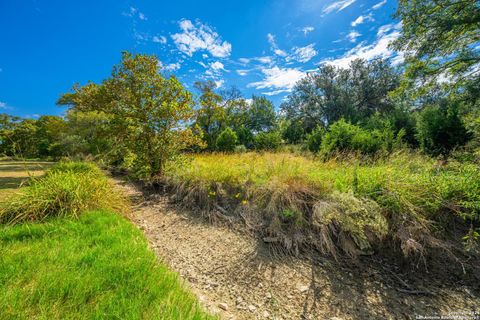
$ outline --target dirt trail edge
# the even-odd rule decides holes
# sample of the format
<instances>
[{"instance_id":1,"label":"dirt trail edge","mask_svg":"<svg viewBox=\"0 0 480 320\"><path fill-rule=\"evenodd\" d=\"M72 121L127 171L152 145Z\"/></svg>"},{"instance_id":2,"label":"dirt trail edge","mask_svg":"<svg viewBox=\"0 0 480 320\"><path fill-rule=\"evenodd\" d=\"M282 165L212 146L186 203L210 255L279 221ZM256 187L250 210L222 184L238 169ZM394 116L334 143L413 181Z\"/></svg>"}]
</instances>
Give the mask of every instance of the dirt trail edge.
<instances>
[{"instance_id":1,"label":"dirt trail edge","mask_svg":"<svg viewBox=\"0 0 480 320\"><path fill-rule=\"evenodd\" d=\"M207 310L219 315L223 319L418 319L422 317L446 315L455 312L479 312L480 297L477 291L463 285L453 286L444 284L440 279L422 281L421 285L406 283L401 274L395 274L388 270L382 271L380 267L372 268L351 264L342 264L320 257L308 259L272 255L267 245L249 236L225 227L213 225L191 212L177 208L169 203L167 197L155 195L145 199L141 191L130 184L117 180L117 184L132 198L135 205L131 218L144 232L156 254L183 278Z\"/></svg>"}]
</instances>

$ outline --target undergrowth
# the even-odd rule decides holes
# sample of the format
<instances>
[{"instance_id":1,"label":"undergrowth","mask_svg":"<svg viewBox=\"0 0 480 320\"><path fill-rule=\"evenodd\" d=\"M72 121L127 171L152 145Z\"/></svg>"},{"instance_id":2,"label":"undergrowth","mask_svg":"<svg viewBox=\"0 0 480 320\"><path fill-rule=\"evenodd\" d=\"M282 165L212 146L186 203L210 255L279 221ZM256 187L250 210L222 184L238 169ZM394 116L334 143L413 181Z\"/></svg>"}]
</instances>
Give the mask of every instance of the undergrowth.
<instances>
[{"instance_id":1,"label":"undergrowth","mask_svg":"<svg viewBox=\"0 0 480 320\"><path fill-rule=\"evenodd\" d=\"M173 188L177 200L188 206L199 207L205 212L223 216L230 220L235 219L243 220L250 229L272 242L282 243L283 247L297 252L302 248L311 247L336 255L338 250L351 256L368 253L387 240L400 248L404 255L424 255L428 248L441 248L451 252L451 247L447 239L451 239L454 232L467 234L466 243L471 250L478 242L467 235L478 226L480 207L480 171L477 165L452 162L445 164L419 154L403 152L394 154L387 158L368 162L361 162L356 158L324 161L283 153L205 154L195 155L190 162L182 165L174 164L167 168L165 182ZM460 230L452 230L454 221Z\"/></svg>"},{"instance_id":2,"label":"undergrowth","mask_svg":"<svg viewBox=\"0 0 480 320\"><path fill-rule=\"evenodd\" d=\"M0 205L0 223L7 223L11 224L26 221L37 221L52 217L61 217L70 216L77 217L84 211L103 208L121 212L125 211L126 205L125 199L120 193L115 191L112 184L99 168L95 164L85 163L70 162L58 164L49 169L44 176L32 179L27 186L21 188L14 194L5 199Z\"/></svg>"}]
</instances>

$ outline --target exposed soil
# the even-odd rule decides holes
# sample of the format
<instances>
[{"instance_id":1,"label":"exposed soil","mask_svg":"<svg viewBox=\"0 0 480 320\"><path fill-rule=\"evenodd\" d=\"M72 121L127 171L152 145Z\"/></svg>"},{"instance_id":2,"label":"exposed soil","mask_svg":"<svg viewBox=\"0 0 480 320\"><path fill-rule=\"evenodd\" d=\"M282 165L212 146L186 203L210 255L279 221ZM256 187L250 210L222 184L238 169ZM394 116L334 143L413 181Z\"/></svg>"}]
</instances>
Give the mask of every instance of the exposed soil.
<instances>
[{"instance_id":1,"label":"exposed soil","mask_svg":"<svg viewBox=\"0 0 480 320\"><path fill-rule=\"evenodd\" d=\"M179 273L206 308L224 319L419 319L423 316L444 316L452 312L480 312L480 293L478 283L446 282L450 275L438 277L422 272L401 272L399 268L378 258L370 261L337 261L316 255L296 257L274 254L268 245L241 231L212 223L195 213L170 204L167 197L158 195L146 196L133 185L119 182L120 187L131 196L135 205L131 218L145 233L153 249L166 264ZM476 317L467 317L463 319L480 319L480 313Z\"/></svg>"}]
</instances>

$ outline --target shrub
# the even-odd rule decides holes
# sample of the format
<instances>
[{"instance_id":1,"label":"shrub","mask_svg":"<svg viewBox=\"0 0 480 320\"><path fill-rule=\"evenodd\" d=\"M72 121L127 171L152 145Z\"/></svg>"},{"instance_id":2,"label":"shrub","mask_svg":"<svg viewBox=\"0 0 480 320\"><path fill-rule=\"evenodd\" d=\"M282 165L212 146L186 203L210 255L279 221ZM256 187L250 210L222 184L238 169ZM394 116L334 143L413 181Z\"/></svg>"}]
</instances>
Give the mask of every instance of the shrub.
<instances>
[{"instance_id":1,"label":"shrub","mask_svg":"<svg viewBox=\"0 0 480 320\"><path fill-rule=\"evenodd\" d=\"M92 174L100 176L104 174L102 172L98 166L93 163L72 161L73 162L61 162L51 167L47 173L50 174L56 172L70 172L80 174L85 173Z\"/></svg>"},{"instance_id":2,"label":"shrub","mask_svg":"<svg viewBox=\"0 0 480 320\"><path fill-rule=\"evenodd\" d=\"M247 148L243 145L238 145L236 146L234 151L237 153L243 153L247 152Z\"/></svg>"},{"instance_id":3,"label":"shrub","mask_svg":"<svg viewBox=\"0 0 480 320\"><path fill-rule=\"evenodd\" d=\"M235 150L235 146L237 143L238 139L236 133L230 128L228 127L220 133L216 140L216 144L217 150L227 152L232 152Z\"/></svg>"},{"instance_id":4,"label":"shrub","mask_svg":"<svg viewBox=\"0 0 480 320\"><path fill-rule=\"evenodd\" d=\"M420 143L421 149L428 154L436 156L440 155L447 156L457 147L462 146L468 142L470 135L462 121L458 113L458 106L455 102L450 103L444 101L438 106L427 106L420 114L417 124L417 137Z\"/></svg>"},{"instance_id":5,"label":"shrub","mask_svg":"<svg viewBox=\"0 0 480 320\"><path fill-rule=\"evenodd\" d=\"M404 136L404 131L401 131L396 135L390 127L386 126L380 129L367 130L357 125L350 124L343 119L331 125L328 130L323 136L321 143L321 151L327 155L337 152L356 152L367 155L374 155L380 152L390 153L401 144L402 137Z\"/></svg>"},{"instance_id":6,"label":"shrub","mask_svg":"<svg viewBox=\"0 0 480 320\"><path fill-rule=\"evenodd\" d=\"M71 216L76 217L85 211L103 208L123 212L125 208L125 199L113 189L112 183L92 164L69 163L71 164L60 164L48 171L45 176L34 180L27 186L20 189L19 192L6 199L0 206L0 223L15 223L23 221L35 221L57 216Z\"/></svg>"},{"instance_id":7,"label":"shrub","mask_svg":"<svg viewBox=\"0 0 480 320\"><path fill-rule=\"evenodd\" d=\"M262 132L256 135L255 140L255 148L258 150L268 150L272 151L276 150L281 146L282 140L280 133L276 131L272 131L270 132Z\"/></svg>"},{"instance_id":8,"label":"shrub","mask_svg":"<svg viewBox=\"0 0 480 320\"><path fill-rule=\"evenodd\" d=\"M305 131L301 123L297 121L294 121L289 123L283 132L282 136L288 143L292 144L296 144L300 143L303 139L305 134Z\"/></svg>"},{"instance_id":9,"label":"shrub","mask_svg":"<svg viewBox=\"0 0 480 320\"><path fill-rule=\"evenodd\" d=\"M325 133L325 130L320 127L316 127L311 133L307 135L306 139L306 143L308 148L311 152L317 152L320 150L322 138Z\"/></svg>"}]
</instances>

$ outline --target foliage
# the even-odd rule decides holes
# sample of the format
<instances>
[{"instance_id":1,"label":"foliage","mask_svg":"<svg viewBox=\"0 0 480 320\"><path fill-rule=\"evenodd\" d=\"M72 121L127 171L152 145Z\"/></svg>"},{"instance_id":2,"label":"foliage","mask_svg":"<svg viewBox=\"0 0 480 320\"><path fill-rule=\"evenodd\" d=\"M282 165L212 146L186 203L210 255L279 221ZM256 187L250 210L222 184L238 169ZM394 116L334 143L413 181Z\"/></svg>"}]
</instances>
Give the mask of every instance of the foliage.
<instances>
[{"instance_id":1,"label":"foliage","mask_svg":"<svg viewBox=\"0 0 480 320\"><path fill-rule=\"evenodd\" d=\"M103 173L95 166L91 164L73 163L55 165L42 177L33 179L31 183L27 186L20 188L18 192L5 199L0 205L0 222L10 224L25 221L40 221L47 218L71 216L77 217L85 211L103 208L116 210L121 212L125 210L125 200L119 193L115 191L111 183Z\"/></svg>"},{"instance_id":2,"label":"foliage","mask_svg":"<svg viewBox=\"0 0 480 320\"><path fill-rule=\"evenodd\" d=\"M395 147L400 146L403 133L401 130L396 136L389 126L378 129L369 130L356 125L350 124L343 119L331 125L323 136L320 148L323 154L328 155L339 152L358 152L367 155L374 155L380 152L388 153L393 151Z\"/></svg>"},{"instance_id":3,"label":"foliage","mask_svg":"<svg viewBox=\"0 0 480 320\"><path fill-rule=\"evenodd\" d=\"M125 153L133 155L130 169L135 176L142 179L150 180L162 175L166 163L181 151L191 146L200 144L199 137L195 136L191 128L186 128L185 123L191 120L194 114L193 109L193 101L190 93L186 91L175 77L165 78L159 71L159 65L156 57L145 55L132 55L124 51L121 64L113 68L112 76L99 85L89 84L83 87L74 87L74 92L68 94L60 99L61 104L67 102L73 105L75 110L104 112L112 118L111 122L110 139L114 141L111 145L126 149Z\"/></svg>"},{"instance_id":4,"label":"foliage","mask_svg":"<svg viewBox=\"0 0 480 320\"><path fill-rule=\"evenodd\" d=\"M313 130L310 134L307 134L306 141L307 146L310 151L315 153L319 151L321 147L322 139L325 133L325 129L321 127L317 127L317 128Z\"/></svg>"},{"instance_id":5,"label":"foliage","mask_svg":"<svg viewBox=\"0 0 480 320\"><path fill-rule=\"evenodd\" d=\"M478 89L479 78L478 65L480 61L480 51L478 45L479 38L480 8L477 0L440 0L436 1L426 0L400 0L396 15L402 22L402 31L399 38L394 42L394 48L405 52L406 68L402 82L402 90L412 89L418 94L423 95L438 85L439 80L451 77L455 81L443 82L445 86L462 87L466 88L470 92L474 92L468 89ZM474 100L480 97L477 91Z\"/></svg>"},{"instance_id":6,"label":"foliage","mask_svg":"<svg viewBox=\"0 0 480 320\"><path fill-rule=\"evenodd\" d=\"M281 134L277 131L273 131L269 132L262 132L256 135L254 145L255 143L255 149L258 150L271 150L269 151L277 150L281 145L282 141Z\"/></svg>"},{"instance_id":7,"label":"foliage","mask_svg":"<svg viewBox=\"0 0 480 320\"><path fill-rule=\"evenodd\" d=\"M457 103L449 103L444 100L439 105L427 106L420 114L418 118L418 140L423 151L429 154L436 156L440 155L447 156L456 148L462 146L468 142L470 135L460 117Z\"/></svg>"},{"instance_id":8,"label":"foliage","mask_svg":"<svg viewBox=\"0 0 480 320\"><path fill-rule=\"evenodd\" d=\"M297 83L293 91L281 108L285 113L287 119L300 122L308 133L318 126L327 126L343 118L352 123L356 123L376 113L387 114L394 109L394 104L388 93L398 87L399 75L387 61L377 59L369 62L359 59L351 62L349 68L343 69L326 64L322 65L316 73L311 73Z\"/></svg>"},{"instance_id":9,"label":"foliage","mask_svg":"<svg viewBox=\"0 0 480 320\"><path fill-rule=\"evenodd\" d=\"M216 140L216 144L217 150L227 152L231 152L235 150L235 147L238 141L237 136L233 130L228 127L220 133Z\"/></svg>"},{"instance_id":10,"label":"foliage","mask_svg":"<svg viewBox=\"0 0 480 320\"><path fill-rule=\"evenodd\" d=\"M134 319L206 319L211 317L202 311L194 297L182 284L180 279L155 257L141 231L120 215L102 210L85 213L78 219L59 218L40 223L29 223L13 226L0 226L0 319L98 319L103 318Z\"/></svg>"},{"instance_id":11,"label":"foliage","mask_svg":"<svg viewBox=\"0 0 480 320\"><path fill-rule=\"evenodd\" d=\"M287 123L285 123L285 126L282 131L282 136L288 143L293 144L298 144L303 140L305 135L305 131L303 127L302 128L302 123L298 121L287 121Z\"/></svg>"}]
</instances>

